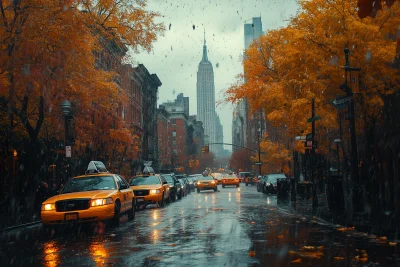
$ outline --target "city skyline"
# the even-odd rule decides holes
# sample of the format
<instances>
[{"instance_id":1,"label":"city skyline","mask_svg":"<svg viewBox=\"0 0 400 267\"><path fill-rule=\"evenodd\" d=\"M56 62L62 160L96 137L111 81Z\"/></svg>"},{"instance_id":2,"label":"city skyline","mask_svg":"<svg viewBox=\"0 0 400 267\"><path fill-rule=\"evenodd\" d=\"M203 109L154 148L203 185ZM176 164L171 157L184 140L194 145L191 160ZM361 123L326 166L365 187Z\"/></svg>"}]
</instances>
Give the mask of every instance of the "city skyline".
<instances>
[{"instance_id":1,"label":"city skyline","mask_svg":"<svg viewBox=\"0 0 400 267\"><path fill-rule=\"evenodd\" d=\"M224 102L226 89L236 82L236 76L243 73L242 56L244 50L243 29L243 24L249 22L253 17L261 16L263 23L263 31L279 28L286 25L291 16L296 14L298 6L295 0L276 1L233 1L223 0L213 5L199 1L179 1L173 5L169 2L152 0L147 2L148 8L158 12L163 16L158 19L165 24L166 32L154 44L152 52L148 53L144 51L133 55L133 64L142 63L153 73L157 74L163 84L159 89L159 103L175 99L179 93L183 93L190 98L190 114L196 114L197 110L196 89L196 76L198 61L202 57L203 31L206 30L208 55L212 60L215 78L215 90L216 112L220 117L224 134L224 142L232 144L232 121L233 105ZM233 150L231 146L224 146L225 149Z\"/></svg>"}]
</instances>

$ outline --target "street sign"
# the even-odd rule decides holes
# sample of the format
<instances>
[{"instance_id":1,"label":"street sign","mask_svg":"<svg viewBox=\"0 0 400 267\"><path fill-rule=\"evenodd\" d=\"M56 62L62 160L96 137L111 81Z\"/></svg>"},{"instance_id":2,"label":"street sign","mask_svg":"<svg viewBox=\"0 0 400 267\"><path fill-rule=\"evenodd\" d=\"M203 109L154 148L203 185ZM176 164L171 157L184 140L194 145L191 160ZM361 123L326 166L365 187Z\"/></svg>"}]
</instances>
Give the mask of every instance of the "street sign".
<instances>
[{"instance_id":1,"label":"street sign","mask_svg":"<svg viewBox=\"0 0 400 267\"><path fill-rule=\"evenodd\" d=\"M317 115L312 118L308 118L307 121L309 123L313 121L316 121L321 119L322 118L318 115Z\"/></svg>"},{"instance_id":2,"label":"street sign","mask_svg":"<svg viewBox=\"0 0 400 267\"><path fill-rule=\"evenodd\" d=\"M66 151L66 157L71 157L71 146L67 146L65 147Z\"/></svg>"},{"instance_id":3,"label":"street sign","mask_svg":"<svg viewBox=\"0 0 400 267\"><path fill-rule=\"evenodd\" d=\"M262 165L264 163L260 162L256 162L253 164L258 165Z\"/></svg>"},{"instance_id":4,"label":"street sign","mask_svg":"<svg viewBox=\"0 0 400 267\"><path fill-rule=\"evenodd\" d=\"M348 107L348 104L352 98L351 96L339 96L337 97L331 101L329 102L338 109L343 109Z\"/></svg>"},{"instance_id":5,"label":"street sign","mask_svg":"<svg viewBox=\"0 0 400 267\"><path fill-rule=\"evenodd\" d=\"M306 136L296 136L295 138L295 142L296 141L306 140Z\"/></svg>"}]
</instances>

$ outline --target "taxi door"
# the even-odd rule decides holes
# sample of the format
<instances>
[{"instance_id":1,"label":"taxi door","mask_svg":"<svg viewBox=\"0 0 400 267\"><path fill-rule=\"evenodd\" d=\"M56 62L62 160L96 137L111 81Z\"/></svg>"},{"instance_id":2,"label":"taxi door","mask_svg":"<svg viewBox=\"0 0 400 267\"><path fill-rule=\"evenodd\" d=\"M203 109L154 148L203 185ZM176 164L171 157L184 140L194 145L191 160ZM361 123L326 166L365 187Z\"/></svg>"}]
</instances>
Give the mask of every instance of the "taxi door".
<instances>
[{"instance_id":1,"label":"taxi door","mask_svg":"<svg viewBox=\"0 0 400 267\"><path fill-rule=\"evenodd\" d=\"M128 184L123 178L118 175L117 174L118 188L119 186L121 205L121 213L124 212L128 211L132 206L133 192L131 188L130 188Z\"/></svg>"},{"instance_id":2,"label":"taxi door","mask_svg":"<svg viewBox=\"0 0 400 267\"><path fill-rule=\"evenodd\" d=\"M165 193L165 199L169 199L169 185L165 178L161 176L160 175L161 182L164 189L163 189Z\"/></svg>"}]
</instances>

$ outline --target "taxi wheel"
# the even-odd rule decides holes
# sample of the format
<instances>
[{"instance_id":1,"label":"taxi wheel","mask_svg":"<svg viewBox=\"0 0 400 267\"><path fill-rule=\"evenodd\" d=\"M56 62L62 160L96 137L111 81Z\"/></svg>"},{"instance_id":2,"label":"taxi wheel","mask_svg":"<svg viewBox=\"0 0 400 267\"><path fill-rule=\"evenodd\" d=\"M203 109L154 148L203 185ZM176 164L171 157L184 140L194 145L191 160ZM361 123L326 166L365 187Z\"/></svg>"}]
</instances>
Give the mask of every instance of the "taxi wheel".
<instances>
[{"instance_id":1,"label":"taxi wheel","mask_svg":"<svg viewBox=\"0 0 400 267\"><path fill-rule=\"evenodd\" d=\"M120 225L120 203L118 200L115 204L114 212L114 216L112 220L112 224L117 227Z\"/></svg>"},{"instance_id":2,"label":"taxi wheel","mask_svg":"<svg viewBox=\"0 0 400 267\"><path fill-rule=\"evenodd\" d=\"M239 184L237 184L236 186L238 189L239 185Z\"/></svg>"},{"instance_id":3,"label":"taxi wheel","mask_svg":"<svg viewBox=\"0 0 400 267\"><path fill-rule=\"evenodd\" d=\"M222 188L225 188L225 185L222 185Z\"/></svg>"},{"instance_id":4,"label":"taxi wheel","mask_svg":"<svg viewBox=\"0 0 400 267\"><path fill-rule=\"evenodd\" d=\"M198 187L197 189L197 193L200 193L200 189Z\"/></svg>"},{"instance_id":5,"label":"taxi wheel","mask_svg":"<svg viewBox=\"0 0 400 267\"><path fill-rule=\"evenodd\" d=\"M163 192L161 201L157 202L157 205L159 208L164 207L164 194Z\"/></svg>"},{"instance_id":6,"label":"taxi wheel","mask_svg":"<svg viewBox=\"0 0 400 267\"><path fill-rule=\"evenodd\" d=\"M217 192L217 188L214 188L214 192Z\"/></svg>"},{"instance_id":7,"label":"taxi wheel","mask_svg":"<svg viewBox=\"0 0 400 267\"><path fill-rule=\"evenodd\" d=\"M179 201L181 199L182 199L183 194L182 190L178 196Z\"/></svg>"},{"instance_id":8,"label":"taxi wheel","mask_svg":"<svg viewBox=\"0 0 400 267\"><path fill-rule=\"evenodd\" d=\"M135 217L136 204L134 200L132 200L132 206L130 210L128 212L128 220L133 220Z\"/></svg>"}]
</instances>

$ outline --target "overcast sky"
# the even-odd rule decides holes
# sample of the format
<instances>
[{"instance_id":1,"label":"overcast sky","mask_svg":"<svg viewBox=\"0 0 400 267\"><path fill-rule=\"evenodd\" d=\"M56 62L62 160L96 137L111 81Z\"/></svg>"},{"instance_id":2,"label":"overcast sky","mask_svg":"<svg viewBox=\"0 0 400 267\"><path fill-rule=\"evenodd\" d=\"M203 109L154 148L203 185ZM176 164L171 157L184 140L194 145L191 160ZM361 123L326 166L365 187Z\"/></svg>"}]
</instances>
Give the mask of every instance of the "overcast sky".
<instances>
[{"instance_id":1,"label":"overcast sky","mask_svg":"<svg viewBox=\"0 0 400 267\"><path fill-rule=\"evenodd\" d=\"M286 25L289 18L297 13L297 0L219 0L215 1L191 0L148 0L148 9L159 12L163 17L158 20L166 25L166 32L154 44L154 48L151 53L143 52L134 56L136 63L142 63L152 73L156 73L163 85L159 88L159 97L158 104L176 99L177 94L182 93L190 98L190 115L197 114L196 90L197 70L202 56L203 32L205 28L208 54L208 58L213 65L217 112L220 116L224 131L224 142L231 143L232 139L231 129L233 108L231 104L219 103L224 100L224 93L229 86L235 82L236 76L242 72L241 55L244 49L244 23L251 23L251 18L261 16L264 31L281 27ZM224 148L231 150L229 145Z\"/></svg>"}]
</instances>

